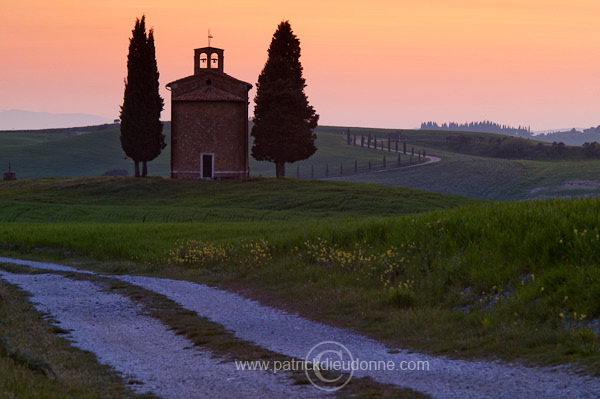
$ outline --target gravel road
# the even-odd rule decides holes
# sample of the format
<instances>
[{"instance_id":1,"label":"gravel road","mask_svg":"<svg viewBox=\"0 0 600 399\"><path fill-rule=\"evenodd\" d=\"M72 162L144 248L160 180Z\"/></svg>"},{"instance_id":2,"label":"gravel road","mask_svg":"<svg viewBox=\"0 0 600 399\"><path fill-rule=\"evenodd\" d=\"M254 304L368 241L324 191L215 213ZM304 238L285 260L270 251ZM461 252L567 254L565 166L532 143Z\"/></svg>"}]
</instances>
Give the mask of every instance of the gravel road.
<instances>
[{"instance_id":1,"label":"gravel road","mask_svg":"<svg viewBox=\"0 0 600 399\"><path fill-rule=\"evenodd\" d=\"M396 366L382 370L355 370L355 376L369 376L375 380L409 388L441 398L600 398L600 379L571 373L561 368L533 368L498 362L452 360L392 348L349 331L313 322L229 292L190 282L137 276L112 276L129 283L138 285L166 296L182 306L226 327L239 337L273 351L304 360L311 348L324 341L334 341L349 352L353 359L364 363L381 361ZM288 382L275 378L272 374L256 371L237 371L228 363L220 364L207 353L188 349L189 342L172 334L158 322L145 315L128 299L101 291L91 283L71 280L55 275L19 275L0 271L3 278L32 292L41 309L50 313L61 322L61 327L73 330L72 335L78 346L96 353L100 359L123 373L133 374L135 379L144 382L144 387L167 397L187 389L197 389L198 393L187 397L230 397L232 386L239 387L244 394L260 397L294 396L299 397L317 396L322 392L312 387L290 387ZM67 266L30 262L25 262L32 267L66 271ZM152 329L152 334L143 333L144 341L135 335L137 330ZM411 366L420 365L421 370L407 371ZM0 262L15 262L11 259L0 258ZM135 351L135 360L131 360L132 355L122 355ZM160 379L168 368L167 379ZM98 316L82 317L88 313ZM155 333L157 338L147 339Z\"/></svg>"},{"instance_id":2,"label":"gravel road","mask_svg":"<svg viewBox=\"0 0 600 399\"><path fill-rule=\"evenodd\" d=\"M155 319L143 314L141 307L124 296L106 292L91 282L74 280L54 274L26 275L8 273L0 270L0 277L10 283L15 284L32 294L31 300L39 311L50 313L60 323L60 327L70 332L70 338L78 348L95 353L100 362L111 366L132 383L132 388L139 392L150 392L165 398L232 398L323 397L324 393L309 385L293 385L283 372L275 374L265 371L239 372L234 364L212 356L210 352L199 349L186 339L176 335Z\"/></svg>"},{"instance_id":3,"label":"gravel road","mask_svg":"<svg viewBox=\"0 0 600 399\"><path fill-rule=\"evenodd\" d=\"M268 349L294 357L304 359L311 348L323 341L335 341L345 346L356 360L390 362L396 366L393 370L356 371L356 376L369 376L380 382L396 384L429 394L436 398L452 399L473 398L600 398L600 379L577 376L557 369L531 368L518 365L495 362L482 362L455 360L442 357L435 357L384 346L380 343L345 330L316 323L271 307L267 307L236 294L185 281L160 279L138 276L120 276L122 280L165 295L184 307L227 327L242 339L254 342ZM429 364L428 370L402 371L399 366Z\"/></svg>"}]
</instances>

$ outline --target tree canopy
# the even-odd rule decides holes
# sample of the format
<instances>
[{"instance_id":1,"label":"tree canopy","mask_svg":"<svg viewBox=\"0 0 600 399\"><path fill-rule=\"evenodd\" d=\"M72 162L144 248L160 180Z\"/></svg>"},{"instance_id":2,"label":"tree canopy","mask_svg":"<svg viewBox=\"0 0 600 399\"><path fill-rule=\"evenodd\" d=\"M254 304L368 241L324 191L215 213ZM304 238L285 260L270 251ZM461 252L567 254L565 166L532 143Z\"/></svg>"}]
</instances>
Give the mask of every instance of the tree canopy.
<instances>
[{"instance_id":1,"label":"tree canopy","mask_svg":"<svg viewBox=\"0 0 600 399\"><path fill-rule=\"evenodd\" d=\"M141 19L137 19L130 40L127 67L128 72L125 84L124 99L120 114L121 124L121 144L125 154L134 161L136 178L140 176L139 163L143 164L142 176L147 176L147 162L156 158L166 146L165 137L162 132L163 126L159 119L165 103L159 93L159 75L155 52L154 33L152 28L146 35L145 15Z\"/></svg>"},{"instance_id":2,"label":"tree canopy","mask_svg":"<svg viewBox=\"0 0 600 399\"><path fill-rule=\"evenodd\" d=\"M254 144L252 148L252 155L256 160L276 163L276 177L283 177L285 173L285 163L291 163L309 158L318 150L315 145L316 135L314 131L317 125L319 117L313 107L309 105L304 89L306 85L302 74L303 70L300 60L300 41L294 34L288 21L280 22L272 39L268 52L268 59L258 79L252 133Z\"/></svg>"},{"instance_id":3,"label":"tree canopy","mask_svg":"<svg viewBox=\"0 0 600 399\"><path fill-rule=\"evenodd\" d=\"M435 122L421 123L421 130L437 130L460 131L466 131L490 133L496 133L524 137L528 137L532 136L530 127L520 126L516 128L506 125L502 125L489 121L477 122L473 122L461 124L453 122L448 123L444 123L440 126Z\"/></svg>"}]
</instances>

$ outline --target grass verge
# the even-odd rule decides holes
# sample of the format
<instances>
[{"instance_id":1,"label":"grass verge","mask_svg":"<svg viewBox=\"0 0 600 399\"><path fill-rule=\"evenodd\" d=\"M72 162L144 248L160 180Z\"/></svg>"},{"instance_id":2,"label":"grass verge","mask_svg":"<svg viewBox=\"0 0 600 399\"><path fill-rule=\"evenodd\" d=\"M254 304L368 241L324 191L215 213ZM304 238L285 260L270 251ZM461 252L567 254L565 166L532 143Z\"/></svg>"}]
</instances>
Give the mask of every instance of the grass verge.
<instances>
[{"instance_id":1,"label":"grass verge","mask_svg":"<svg viewBox=\"0 0 600 399\"><path fill-rule=\"evenodd\" d=\"M57 335L64 332L59 328L48 323L42 314L37 311L28 303L26 293L0 280L0 376L0 390L2 397L23 399L56 398L90 399L95 398L151 398L155 396L134 394L119 376L107 366L99 364L93 354L80 350L69 344L67 340Z\"/></svg>"}]
</instances>

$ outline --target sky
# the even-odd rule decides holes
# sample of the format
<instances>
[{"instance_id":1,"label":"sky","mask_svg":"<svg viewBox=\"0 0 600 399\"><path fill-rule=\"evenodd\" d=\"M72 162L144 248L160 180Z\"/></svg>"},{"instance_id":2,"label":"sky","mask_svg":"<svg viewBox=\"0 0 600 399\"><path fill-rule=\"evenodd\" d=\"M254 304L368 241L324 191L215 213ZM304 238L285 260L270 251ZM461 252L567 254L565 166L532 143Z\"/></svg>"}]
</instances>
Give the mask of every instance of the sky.
<instances>
[{"instance_id":1,"label":"sky","mask_svg":"<svg viewBox=\"0 0 600 399\"><path fill-rule=\"evenodd\" d=\"M600 0L301 0L227 0L213 1L191 0L3 0L0 9L0 111L14 109L55 113L88 113L116 120L122 103L128 46L135 20L145 14L147 26L154 28L161 90L166 105L161 118L170 121L170 93L164 88L167 83L193 74L193 50L208 45L208 29L213 34L212 46L225 49L225 73L254 85L267 59L267 50L278 23L287 19L300 40L307 96L319 115L321 125L403 128L419 127L422 122L465 122L489 120L500 124L530 126L532 130L600 126ZM250 114L255 106L251 99Z\"/></svg>"}]
</instances>

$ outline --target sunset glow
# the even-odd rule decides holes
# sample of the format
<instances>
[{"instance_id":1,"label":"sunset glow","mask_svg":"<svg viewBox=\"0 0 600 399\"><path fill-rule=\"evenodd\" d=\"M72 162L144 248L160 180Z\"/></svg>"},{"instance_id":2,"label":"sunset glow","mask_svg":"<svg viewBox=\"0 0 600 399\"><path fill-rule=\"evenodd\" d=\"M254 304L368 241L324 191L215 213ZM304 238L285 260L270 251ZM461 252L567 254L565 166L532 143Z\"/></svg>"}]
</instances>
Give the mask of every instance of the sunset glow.
<instances>
[{"instance_id":1,"label":"sunset glow","mask_svg":"<svg viewBox=\"0 0 600 399\"><path fill-rule=\"evenodd\" d=\"M223 0L219 2L188 1L68 0L8 0L0 12L0 80L2 91L0 110L17 109L58 113L82 112L117 119L122 101L128 41L136 18L145 14L148 26L154 26L161 86L193 73L193 49L206 46L208 28L214 36L212 46L225 49L225 72L254 85L266 59L268 46L278 23L288 19L302 46L302 58L309 100L321 116L320 124L402 128L418 127L423 121L456 122L488 120L511 125L529 125L535 130L569 127L587 127L600 125L600 4L598 0L351 0L255 1ZM161 117L170 120L170 92L162 90L167 106Z\"/></svg>"}]
</instances>

